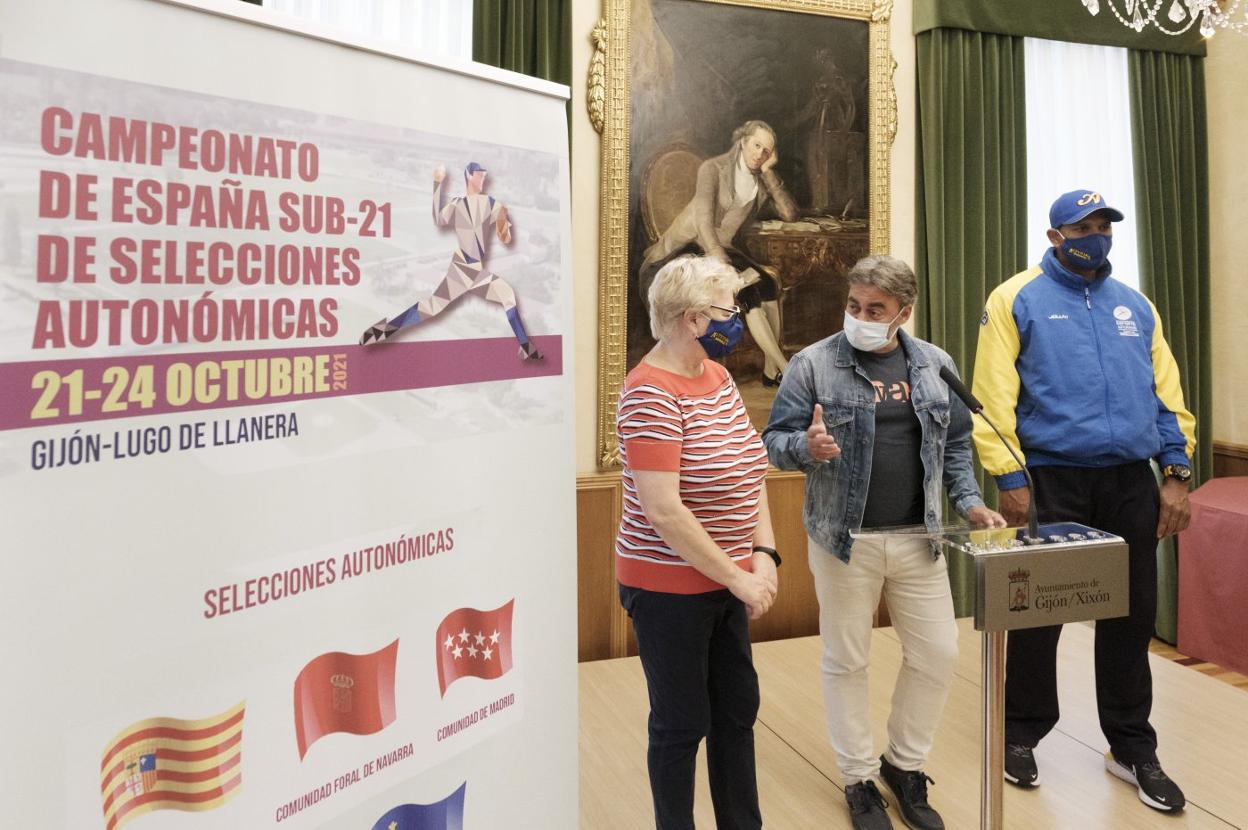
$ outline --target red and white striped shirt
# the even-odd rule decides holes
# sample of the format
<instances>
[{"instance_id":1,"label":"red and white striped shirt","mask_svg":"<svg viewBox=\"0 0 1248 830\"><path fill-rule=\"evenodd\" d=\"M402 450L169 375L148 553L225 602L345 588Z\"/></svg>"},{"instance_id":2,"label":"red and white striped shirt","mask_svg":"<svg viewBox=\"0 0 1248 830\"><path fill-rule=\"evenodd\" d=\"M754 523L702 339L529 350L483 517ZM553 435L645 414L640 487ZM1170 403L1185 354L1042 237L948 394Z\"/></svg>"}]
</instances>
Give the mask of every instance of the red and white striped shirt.
<instances>
[{"instance_id":1,"label":"red and white striped shirt","mask_svg":"<svg viewBox=\"0 0 1248 830\"><path fill-rule=\"evenodd\" d=\"M623 468L624 509L616 545L616 572L620 584L666 593L691 594L723 589L668 547L646 517L636 494L633 470L678 471L681 502L692 511L715 542L744 570L752 570L753 535L758 521L758 503L768 464L767 453L728 371L721 365L706 359L703 373L697 378L685 377L642 362L629 373L623 386L616 418Z\"/></svg>"}]
</instances>

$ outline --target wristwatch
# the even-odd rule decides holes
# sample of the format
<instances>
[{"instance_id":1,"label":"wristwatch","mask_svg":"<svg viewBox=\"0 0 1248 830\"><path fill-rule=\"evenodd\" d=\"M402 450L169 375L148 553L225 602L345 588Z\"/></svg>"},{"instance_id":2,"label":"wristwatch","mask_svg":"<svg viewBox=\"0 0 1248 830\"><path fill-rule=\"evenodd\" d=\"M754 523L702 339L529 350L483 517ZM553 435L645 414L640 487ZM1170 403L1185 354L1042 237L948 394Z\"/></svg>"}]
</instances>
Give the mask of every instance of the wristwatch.
<instances>
[{"instance_id":1,"label":"wristwatch","mask_svg":"<svg viewBox=\"0 0 1248 830\"><path fill-rule=\"evenodd\" d=\"M1189 482L1192 477L1192 471L1189 466L1181 464L1172 464L1162 467L1163 477L1175 479L1183 483Z\"/></svg>"},{"instance_id":2,"label":"wristwatch","mask_svg":"<svg viewBox=\"0 0 1248 830\"><path fill-rule=\"evenodd\" d=\"M780 567L782 561L780 556L774 548L763 546L753 546L753 552L762 552L769 556L777 567Z\"/></svg>"}]
</instances>

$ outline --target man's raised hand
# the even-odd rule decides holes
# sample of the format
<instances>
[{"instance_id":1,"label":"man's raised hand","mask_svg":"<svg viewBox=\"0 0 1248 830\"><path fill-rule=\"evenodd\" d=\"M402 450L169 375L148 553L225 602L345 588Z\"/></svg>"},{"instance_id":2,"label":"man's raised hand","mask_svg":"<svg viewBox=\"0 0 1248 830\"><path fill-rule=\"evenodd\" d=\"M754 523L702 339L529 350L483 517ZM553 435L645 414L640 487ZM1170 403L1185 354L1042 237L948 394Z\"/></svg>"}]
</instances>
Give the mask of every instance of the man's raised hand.
<instances>
[{"instance_id":1,"label":"man's raised hand","mask_svg":"<svg viewBox=\"0 0 1248 830\"><path fill-rule=\"evenodd\" d=\"M840 456L841 450L835 439L828 434L823 418L822 405L816 403L811 424L807 431L808 449L811 456L821 462L830 460Z\"/></svg>"}]
</instances>

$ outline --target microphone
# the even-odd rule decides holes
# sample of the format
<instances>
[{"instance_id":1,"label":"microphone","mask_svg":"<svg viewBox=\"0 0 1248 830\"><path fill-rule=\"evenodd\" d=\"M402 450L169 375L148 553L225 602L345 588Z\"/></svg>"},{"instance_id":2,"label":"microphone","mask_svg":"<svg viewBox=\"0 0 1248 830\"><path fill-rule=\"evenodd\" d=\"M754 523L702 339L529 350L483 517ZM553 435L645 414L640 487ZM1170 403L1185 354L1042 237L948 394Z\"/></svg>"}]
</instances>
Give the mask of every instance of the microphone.
<instances>
[{"instance_id":1,"label":"microphone","mask_svg":"<svg viewBox=\"0 0 1248 830\"><path fill-rule=\"evenodd\" d=\"M972 413L977 414L989 425L1012 457L1021 468L1024 475L1029 493L1028 522L1028 535L1034 539L1039 538L1039 526L1034 484L1030 473L1017 454L1001 434L999 430L983 411L983 405L949 367L943 365L939 371L939 375L949 388L967 407Z\"/></svg>"},{"instance_id":2,"label":"microphone","mask_svg":"<svg viewBox=\"0 0 1248 830\"><path fill-rule=\"evenodd\" d=\"M973 395L963 382L957 377L956 373L946 366L941 366L939 374L941 378L958 398L963 401L972 413L983 415L983 405Z\"/></svg>"}]
</instances>

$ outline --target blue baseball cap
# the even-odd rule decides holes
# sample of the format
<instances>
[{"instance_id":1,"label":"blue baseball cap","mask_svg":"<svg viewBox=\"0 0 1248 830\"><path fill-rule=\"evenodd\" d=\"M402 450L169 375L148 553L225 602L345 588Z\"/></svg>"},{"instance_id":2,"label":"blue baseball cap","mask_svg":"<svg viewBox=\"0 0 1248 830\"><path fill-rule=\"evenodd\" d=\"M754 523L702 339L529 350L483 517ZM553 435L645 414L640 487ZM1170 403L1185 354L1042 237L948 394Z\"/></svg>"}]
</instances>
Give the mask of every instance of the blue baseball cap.
<instances>
[{"instance_id":1,"label":"blue baseball cap","mask_svg":"<svg viewBox=\"0 0 1248 830\"><path fill-rule=\"evenodd\" d=\"M476 172L486 172L485 168L476 162L475 161L469 163L465 168L464 174L466 178L471 176Z\"/></svg>"},{"instance_id":2,"label":"blue baseball cap","mask_svg":"<svg viewBox=\"0 0 1248 830\"><path fill-rule=\"evenodd\" d=\"M1087 190L1074 190L1061 195L1051 206L1049 216L1051 229L1076 222L1097 211L1104 211L1111 222L1123 222L1124 214L1120 211L1109 206L1098 192Z\"/></svg>"}]
</instances>

